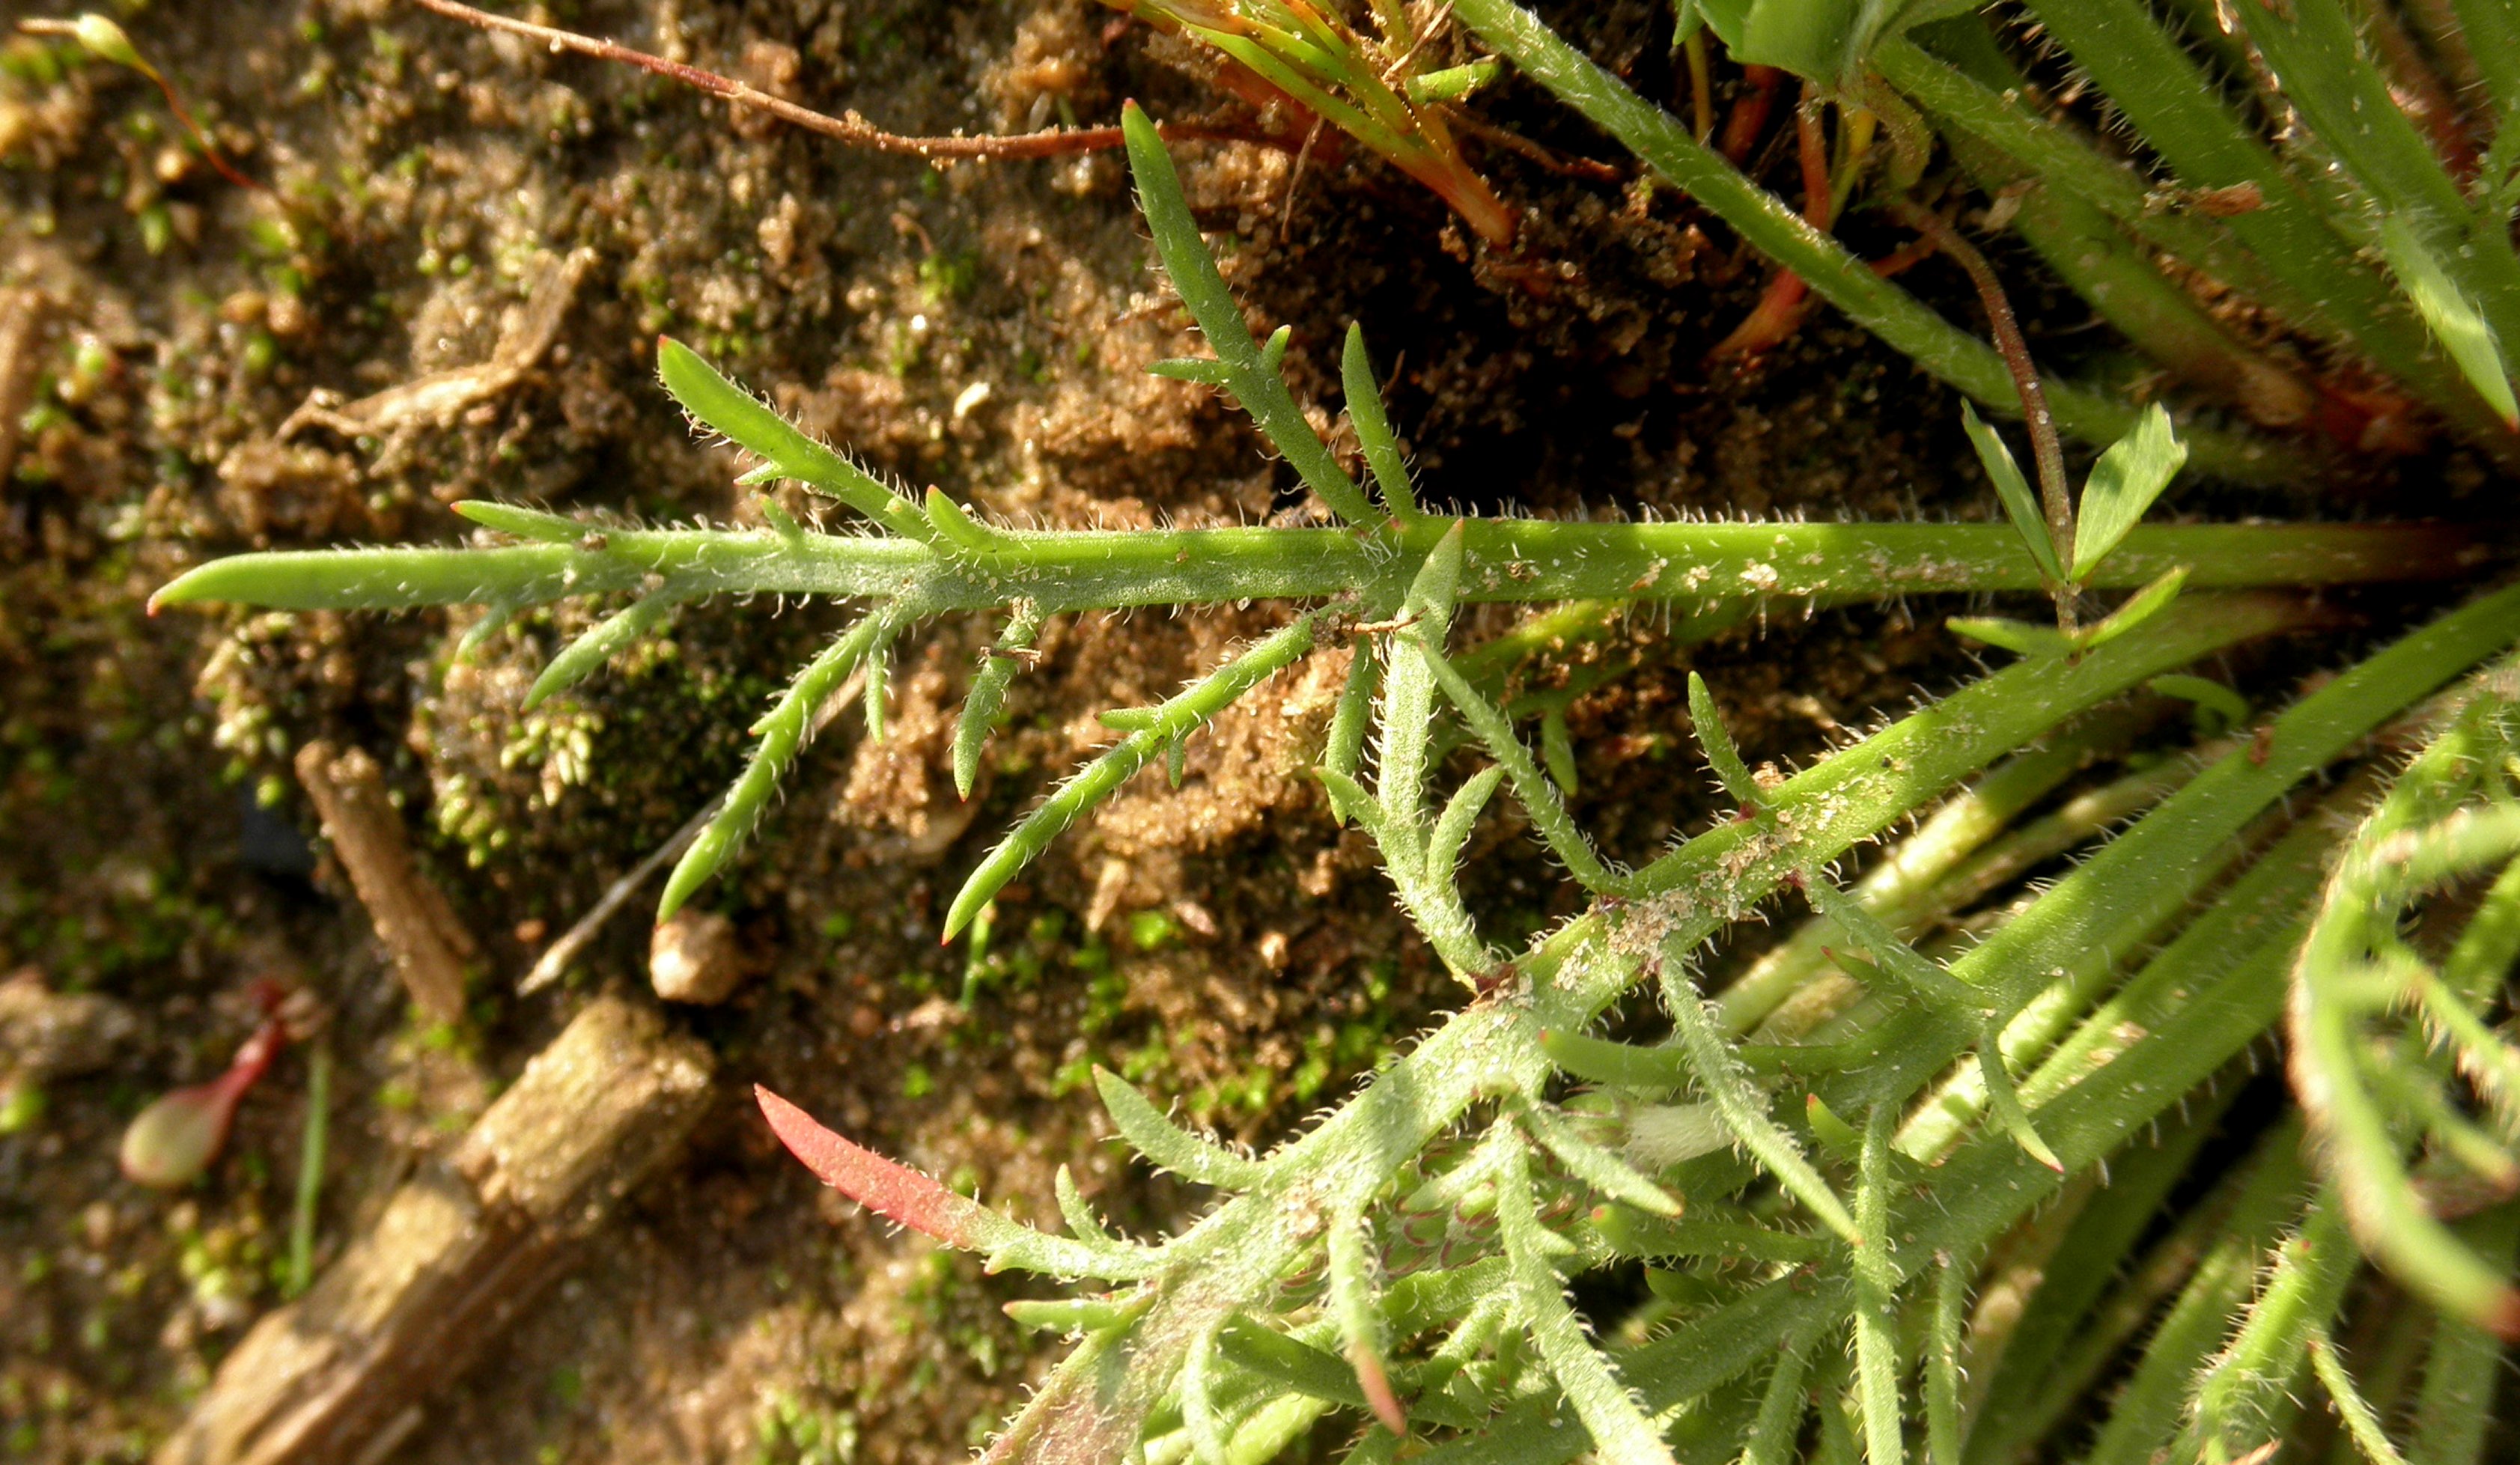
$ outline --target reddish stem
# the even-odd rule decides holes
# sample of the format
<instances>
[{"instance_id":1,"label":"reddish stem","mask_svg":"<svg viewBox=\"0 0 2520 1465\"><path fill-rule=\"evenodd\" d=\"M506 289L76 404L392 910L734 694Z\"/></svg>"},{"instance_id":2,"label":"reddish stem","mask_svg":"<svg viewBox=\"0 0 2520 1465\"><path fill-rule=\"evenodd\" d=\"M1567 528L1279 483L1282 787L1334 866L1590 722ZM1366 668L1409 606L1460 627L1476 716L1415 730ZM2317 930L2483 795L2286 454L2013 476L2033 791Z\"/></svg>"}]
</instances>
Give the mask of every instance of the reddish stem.
<instances>
[{"instance_id":1,"label":"reddish stem","mask_svg":"<svg viewBox=\"0 0 2520 1465\"><path fill-rule=\"evenodd\" d=\"M2035 365L2001 282L1979 252L1949 222L1930 210L1903 201L1894 205L1895 214L1969 274L1988 316L1994 341L2015 383L2030 434L2048 527L2061 560L2069 559L2073 538L2073 512L2058 434Z\"/></svg>"},{"instance_id":2,"label":"reddish stem","mask_svg":"<svg viewBox=\"0 0 2520 1465\"><path fill-rule=\"evenodd\" d=\"M791 103L732 78L606 40L487 13L454 0L415 0L425 9L483 29L508 32L603 61L631 66L678 81L735 105L754 110L849 145L884 153L913 155L930 160L1041 158L1115 149L1125 145L1121 127L1067 128L1032 134L928 137L895 134L877 127L852 111L837 118ZM1194 140L1247 142L1291 152L1296 145L1283 139L1158 123L1158 133L1167 141Z\"/></svg>"},{"instance_id":3,"label":"reddish stem","mask_svg":"<svg viewBox=\"0 0 2520 1465\"><path fill-rule=\"evenodd\" d=\"M1737 167L1743 163L1764 131L1784 73L1778 67L1752 65L1744 67L1743 76L1751 89L1736 99L1728 114L1719 148L1724 156Z\"/></svg>"},{"instance_id":4,"label":"reddish stem","mask_svg":"<svg viewBox=\"0 0 2520 1465\"><path fill-rule=\"evenodd\" d=\"M1710 351L1710 358L1755 357L1787 340L1810 311L1807 284L1790 269L1779 269L1771 279L1753 312ZM1805 195L1803 216L1815 228L1826 232L1832 225L1832 192L1825 139L1822 124L1822 105L1814 88L1807 82L1796 118L1799 161Z\"/></svg>"}]
</instances>

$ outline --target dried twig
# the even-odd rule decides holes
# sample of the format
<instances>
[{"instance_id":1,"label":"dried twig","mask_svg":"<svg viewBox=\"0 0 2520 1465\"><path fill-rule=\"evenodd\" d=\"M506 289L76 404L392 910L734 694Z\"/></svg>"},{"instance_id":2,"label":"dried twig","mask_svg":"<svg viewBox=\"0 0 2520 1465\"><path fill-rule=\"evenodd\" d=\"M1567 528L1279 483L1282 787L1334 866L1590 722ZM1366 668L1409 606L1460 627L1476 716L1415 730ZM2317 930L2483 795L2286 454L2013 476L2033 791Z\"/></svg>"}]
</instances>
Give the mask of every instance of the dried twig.
<instances>
[{"instance_id":1,"label":"dried twig","mask_svg":"<svg viewBox=\"0 0 2520 1465\"><path fill-rule=\"evenodd\" d=\"M39 289L25 287L0 290L0 484L6 484L13 474L22 433L22 422L30 400L40 365L40 345L50 307L49 298Z\"/></svg>"},{"instance_id":2,"label":"dried twig","mask_svg":"<svg viewBox=\"0 0 2520 1465\"><path fill-rule=\"evenodd\" d=\"M490 14L453 0L414 0L427 10L484 29L512 33L599 60L631 66L684 83L736 106L745 107L851 146L883 153L911 155L933 161L1043 158L1117 149L1124 144L1121 127L1063 128L1022 135L911 136L884 131L851 111L834 117L761 91L739 80L596 37ZM1158 123L1165 141L1248 142L1291 152L1300 144L1270 136Z\"/></svg>"},{"instance_id":3,"label":"dried twig","mask_svg":"<svg viewBox=\"0 0 2520 1465\"><path fill-rule=\"evenodd\" d=\"M280 425L276 437L285 442L310 424L328 427L348 437L395 432L405 428L447 425L468 409L509 390L542 358L555 339L594 253L582 248L548 262L536 279L519 318L497 340L486 363L436 372L337 407L338 395L319 388Z\"/></svg>"},{"instance_id":4,"label":"dried twig","mask_svg":"<svg viewBox=\"0 0 2520 1465\"><path fill-rule=\"evenodd\" d=\"M399 816L388 800L377 763L360 749L340 750L320 739L301 748L295 759L296 774L317 807L325 830L415 1003L433 1020L454 1021L462 1016L466 964L479 950L441 892L424 876L413 861Z\"/></svg>"},{"instance_id":5,"label":"dried twig","mask_svg":"<svg viewBox=\"0 0 2520 1465\"><path fill-rule=\"evenodd\" d=\"M155 1453L156 1465L326 1465L382 1459L418 1424L426 1397L461 1373L568 1262L625 1193L677 1152L706 1101L713 1059L704 1044L670 1032L652 1009L604 998L587 1007L535 1058L446 1158L427 1163L299 1301L264 1316L228 1356L189 1418Z\"/></svg>"},{"instance_id":6,"label":"dried twig","mask_svg":"<svg viewBox=\"0 0 2520 1465\"><path fill-rule=\"evenodd\" d=\"M102 17L90 15L75 21L52 19L27 19L18 22L22 33L76 40L96 56L138 72L158 86L171 113L201 149L207 162L231 184L253 192L270 193L268 187L232 166L184 105L169 79L138 53L118 26Z\"/></svg>"}]
</instances>

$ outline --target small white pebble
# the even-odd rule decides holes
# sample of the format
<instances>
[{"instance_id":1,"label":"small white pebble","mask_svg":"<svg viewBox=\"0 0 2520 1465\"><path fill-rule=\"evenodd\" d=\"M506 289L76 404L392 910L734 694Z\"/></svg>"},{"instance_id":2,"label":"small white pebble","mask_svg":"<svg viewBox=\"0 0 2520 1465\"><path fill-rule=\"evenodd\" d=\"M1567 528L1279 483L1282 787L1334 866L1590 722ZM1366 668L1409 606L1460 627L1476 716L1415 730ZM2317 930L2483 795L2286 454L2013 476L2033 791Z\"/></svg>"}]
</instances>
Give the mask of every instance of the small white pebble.
<instances>
[{"instance_id":1,"label":"small white pebble","mask_svg":"<svg viewBox=\"0 0 2520 1465\"><path fill-rule=\"evenodd\" d=\"M733 923L721 913L686 909L653 930L650 958L651 982L657 996L665 1000L704 1005L722 1003L732 995L742 974Z\"/></svg>"}]
</instances>

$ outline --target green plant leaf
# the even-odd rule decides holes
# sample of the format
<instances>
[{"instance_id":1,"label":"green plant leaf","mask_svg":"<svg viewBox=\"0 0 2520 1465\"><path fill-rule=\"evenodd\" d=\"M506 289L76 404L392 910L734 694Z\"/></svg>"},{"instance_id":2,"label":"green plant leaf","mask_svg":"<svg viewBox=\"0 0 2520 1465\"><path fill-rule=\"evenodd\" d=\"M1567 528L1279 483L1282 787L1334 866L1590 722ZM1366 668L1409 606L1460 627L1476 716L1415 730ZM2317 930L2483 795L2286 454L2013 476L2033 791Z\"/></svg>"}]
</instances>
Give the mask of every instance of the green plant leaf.
<instances>
[{"instance_id":1,"label":"green plant leaf","mask_svg":"<svg viewBox=\"0 0 2520 1465\"><path fill-rule=\"evenodd\" d=\"M2103 453L2087 479L2078 505L2070 580L2083 584L2142 517L2186 461L2187 449L2176 433L2166 411L2156 402L2145 409L2134 427Z\"/></svg>"},{"instance_id":2,"label":"green plant leaf","mask_svg":"<svg viewBox=\"0 0 2520 1465\"><path fill-rule=\"evenodd\" d=\"M2051 583L2064 583L2065 577L2038 498L2001 435L1979 416L1973 403L1962 401L1963 426L2009 518L2044 576Z\"/></svg>"},{"instance_id":3,"label":"green plant leaf","mask_svg":"<svg viewBox=\"0 0 2520 1465\"><path fill-rule=\"evenodd\" d=\"M2429 329L2468 382L2512 431L2520 431L2520 411L2501 347L2481 310L2448 274L2410 223L2392 214L2381 219L2375 239L2401 286Z\"/></svg>"},{"instance_id":4,"label":"green plant leaf","mask_svg":"<svg viewBox=\"0 0 2520 1465\"><path fill-rule=\"evenodd\" d=\"M1005 696L1021 663L1021 659L1038 636L1043 619L1038 607L1030 601L1018 601L1012 609L1008 625L993 648L983 653L958 719L953 748L953 771L958 795L968 800L975 784L985 744L1002 720Z\"/></svg>"},{"instance_id":5,"label":"green plant leaf","mask_svg":"<svg viewBox=\"0 0 2520 1465\"><path fill-rule=\"evenodd\" d=\"M1740 64L1774 66L1832 87L1859 66L1868 42L1894 7L1881 0L1701 0L1699 14Z\"/></svg>"},{"instance_id":6,"label":"green plant leaf","mask_svg":"<svg viewBox=\"0 0 2520 1465\"><path fill-rule=\"evenodd\" d=\"M1951 617L1946 622L1947 628L1957 635L2028 657L2055 657L2069 654L2078 647L2076 639L2052 627L2002 617Z\"/></svg>"},{"instance_id":7,"label":"green plant leaf","mask_svg":"<svg viewBox=\"0 0 2520 1465\"><path fill-rule=\"evenodd\" d=\"M2178 565L2131 596L2118 609L2099 622L2085 628L2074 640L2077 650L2089 650L2104 644L2144 623L2166 610L2184 586L2189 574L2187 567Z\"/></svg>"},{"instance_id":8,"label":"green plant leaf","mask_svg":"<svg viewBox=\"0 0 2520 1465\"><path fill-rule=\"evenodd\" d=\"M833 451L811 438L679 341L660 335L655 343L658 377L665 388L694 419L764 459L777 473L842 501L892 533L924 543L934 532L920 510Z\"/></svg>"},{"instance_id":9,"label":"green plant leaf","mask_svg":"<svg viewBox=\"0 0 2520 1465\"><path fill-rule=\"evenodd\" d=\"M1710 766L1727 793L1744 809L1757 809L1763 801L1762 791L1733 744L1710 689L1702 677L1692 670L1687 683L1692 729Z\"/></svg>"},{"instance_id":10,"label":"green plant leaf","mask_svg":"<svg viewBox=\"0 0 2520 1465\"><path fill-rule=\"evenodd\" d=\"M1260 1184L1268 1174L1265 1164L1226 1149L1214 1141L1176 1126L1122 1078L1098 1065L1093 1070L1094 1083L1105 1108L1122 1136L1149 1162L1196 1182L1230 1190L1248 1190Z\"/></svg>"}]
</instances>

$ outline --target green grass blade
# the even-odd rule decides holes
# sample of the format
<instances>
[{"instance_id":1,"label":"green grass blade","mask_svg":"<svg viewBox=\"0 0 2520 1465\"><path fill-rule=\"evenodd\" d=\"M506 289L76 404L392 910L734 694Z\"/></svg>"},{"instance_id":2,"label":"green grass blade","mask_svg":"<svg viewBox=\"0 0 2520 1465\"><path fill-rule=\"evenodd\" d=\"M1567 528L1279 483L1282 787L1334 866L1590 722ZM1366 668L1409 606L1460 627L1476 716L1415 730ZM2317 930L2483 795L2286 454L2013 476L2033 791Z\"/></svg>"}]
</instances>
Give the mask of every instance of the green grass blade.
<instances>
[{"instance_id":1,"label":"green grass blade","mask_svg":"<svg viewBox=\"0 0 2520 1465\"><path fill-rule=\"evenodd\" d=\"M1818 1340L1819 1328L1807 1325L1788 1335L1779 1349L1778 1361L1763 1389L1758 1411L1741 1446L1740 1465L1791 1465L1796 1457L1802 1422L1810 1406L1805 1385L1810 1355Z\"/></svg>"},{"instance_id":2,"label":"green grass blade","mask_svg":"<svg viewBox=\"0 0 2520 1465\"><path fill-rule=\"evenodd\" d=\"M1867 1465L1902 1465L1905 1456L1897 1292L1900 1279L1890 1254L1889 1209L1891 1141L1899 1116L1886 1104L1869 1115L1862 1143L1861 1174L1854 1210L1860 1237L1853 1260L1858 1389L1865 1428Z\"/></svg>"},{"instance_id":3,"label":"green grass blade","mask_svg":"<svg viewBox=\"0 0 2520 1465\"><path fill-rule=\"evenodd\" d=\"M1948 1255L1939 1258L1934 1276L1933 1304L1926 1347L1924 1396L1928 1461L1933 1465L1959 1465L1965 1439L1960 1404L1960 1341L1967 1309L1969 1272Z\"/></svg>"},{"instance_id":4,"label":"green grass blade","mask_svg":"<svg viewBox=\"0 0 2520 1465\"><path fill-rule=\"evenodd\" d=\"M2498 427L2452 372L2430 356L2426 333L2399 309L2388 284L2357 259L2355 245L2335 231L2259 138L2226 104L2223 90L2139 0L2030 0L2030 9L2185 186L2202 189L2257 187L2262 204L2223 222L2297 298L2320 308L2333 325L2323 334L2350 341L2389 375L2473 432L2496 432ZM2215 470L2200 440L2197 466Z\"/></svg>"},{"instance_id":5,"label":"green grass blade","mask_svg":"<svg viewBox=\"0 0 2520 1465\"><path fill-rule=\"evenodd\" d=\"M2476 303L2444 267L2413 227L2395 215L2380 220L2375 241L2418 313L2478 396L2502 420L2508 430L2520 431L2520 400L2515 400L2509 368L2496 334Z\"/></svg>"},{"instance_id":6,"label":"green grass blade","mask_svg":"<svg viewBox=\"0 0 2520 1465\"><path fill-rule=\"evenodd\" d=\"M2408 1452L2413 1465L2482 1465L2494 1417L2492 1406L2505 1363L2504 1340L2458 1317L2439 1318L2427 1355ZM2460 1224L2461 1240L2507 1270L2513 1265L2515 1249L2520 1249L2520 1206L2507 1204Z\"/></svg>"}]
</instances>

